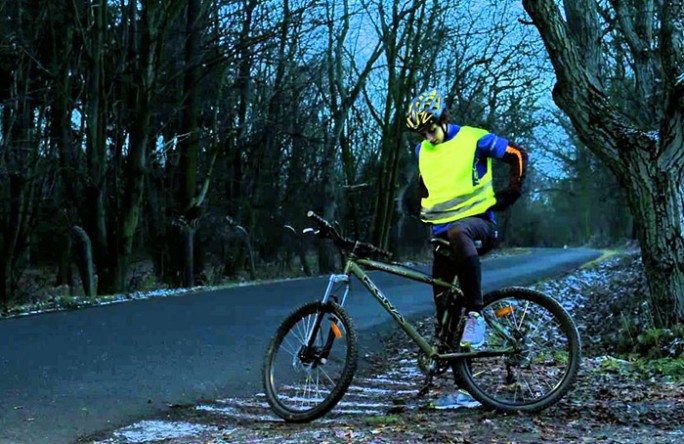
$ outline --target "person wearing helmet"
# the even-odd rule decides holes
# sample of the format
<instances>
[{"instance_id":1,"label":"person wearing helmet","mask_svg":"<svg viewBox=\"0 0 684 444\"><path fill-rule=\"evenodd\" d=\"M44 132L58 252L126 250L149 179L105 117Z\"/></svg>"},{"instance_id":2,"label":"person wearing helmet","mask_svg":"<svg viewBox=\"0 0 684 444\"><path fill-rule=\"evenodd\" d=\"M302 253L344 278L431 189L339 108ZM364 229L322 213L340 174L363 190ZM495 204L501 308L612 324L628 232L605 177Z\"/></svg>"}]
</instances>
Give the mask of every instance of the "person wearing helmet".
<instances>
[{"instance_id":1,"label":"person wearing helmet","mask_svg":"<svg viewBox=\"0 0 684 444\"><path fill-rule=\"evenodd\" d=\"M483 307L480 256L495 247L498 242L498 234L494 211L504 211L520 197L526 173L528 157L524 149L483 129L449 123L447 109L442 96L435 88L422 93L411 101L406 118L406 128L421 135L423 139L416 147L419 169L419 192L421 200L421 220L432 226L432 236L448 240L455 263L450 259L436 252L433 262L432 276L451 283L457 275L460 287L463 292L467 317L460 345L474 349L481 347L485 342L485 323L480 313ZM495 193L492 183L492 159L502 160L510 166L509 183L506 188ZM447 304L447 291L435 286L433 292L437 314L437 329L443 328L439 324ZM447 400L444 408L460 405Z\"/></svg>"}]
</instances>

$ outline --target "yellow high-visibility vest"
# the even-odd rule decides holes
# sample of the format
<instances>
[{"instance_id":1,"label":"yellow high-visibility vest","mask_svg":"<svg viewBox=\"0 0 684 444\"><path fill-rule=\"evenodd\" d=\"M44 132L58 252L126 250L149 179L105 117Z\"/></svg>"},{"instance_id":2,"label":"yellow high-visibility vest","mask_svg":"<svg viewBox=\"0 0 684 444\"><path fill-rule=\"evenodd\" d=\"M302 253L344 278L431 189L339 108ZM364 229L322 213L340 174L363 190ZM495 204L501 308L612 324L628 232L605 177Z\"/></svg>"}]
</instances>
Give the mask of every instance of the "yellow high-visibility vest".
<instances>
[{"instance_id":1,"label":"yellow high-visibility vest","mask_svg":"<svg viewBox=\"0 0 684 444\"><path fill-rule=\"evenodd\" d=\"M419 170L428 191L428 197L421 200L421 219L425 222L433 224L446 223L483 213L496 203L492 182L491 158L487 158L487 167L484 175L479 178L475 166L475 157L478 140L489 132L485 130L463 126L454 138L435 146L426 140L422 143L419 153Z\"/></svg>"}]
</instances>

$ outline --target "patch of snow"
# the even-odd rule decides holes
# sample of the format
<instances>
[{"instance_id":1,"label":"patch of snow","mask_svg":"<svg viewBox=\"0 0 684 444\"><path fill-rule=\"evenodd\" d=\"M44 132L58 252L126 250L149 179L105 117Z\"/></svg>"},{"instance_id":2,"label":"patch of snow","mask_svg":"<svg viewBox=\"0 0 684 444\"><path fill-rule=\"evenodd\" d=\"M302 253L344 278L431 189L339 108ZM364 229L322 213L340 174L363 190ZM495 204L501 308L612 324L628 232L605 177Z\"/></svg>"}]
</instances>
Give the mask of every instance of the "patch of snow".
<instances>
[{"instance_id":1,"label":"patch of snow","mask_svg":"<svg viewBox=\"0 0 684 444\"><path fill-rule=\"evenodd\" d=\"M260 415L242 412L237 408L229 406L223 407L219 407L208 405L199 405L195 406L195 410L208 412L221 415L258 422L283 422L285 421L274 416L266 415Z\"/></svg>"},{"instance_id":2,"label":"patch of snow","mask_svg":"<svg viewBox=\"0 0 684 444\"><path fill-rule=\"evenodd\" d=\"M359 402L345 401L343 397L343 400L337 404L340 406L344 407L365 408L390 408L394 406L394 404L390 402L391 403L383 402Z\"/></svg>"},{"instance_id":3,"label":"patch of snow","mask_svg":"<svg viewBox=\"0 0 684 444\"><path fill-rule=\"evenodd\" d=\"M587 358L587 361L598 364L600 364L603 362L610 362L626 366L633 365L633 363L629 361L622 359L617 358L607 355L603 355L605 356L600 356L591 358Z\"/></svg>"},{"instance_id":4,"label":"patch of snow","mask_svg":"<svg viewBox=\"0 0 684 444\"><path fill-rule=\"evenodd\" d=\"M236 406L252 408L260 408L269 409L270 407L267 402L258 402L254 400L247 398L226 398L214 402L222 404L236 405Z\"/></svg>"},{"instance_id":5,"label":"patch of snow","mask_svg":"<svg viewBox=\"0 0 684 444\"><path fill-rule=\"evenodd\" d=\"M207 292L229 288L247 287L271 283L296 281L306 279L308 277L296 277L279 279L232 282L228 284L215 286L198 286L183 288L165 288L121 294L96 296L92 299L80 296L59 297L55 300L41 302L14 307L9 313L0 313L0 319L11 318L84 308L88 307L109 305L136 300L142 300L160 297L167 297L199 292ZM69 299L68 303L62 301ZM61 306L62 302L66 306Z\"/></svg>"},{"instance_id":6,"label":"patch of snow","mask_svg":"<svg viewBox=\"0 0 684 444\"><path fill-rule=\"evenodd\" d=\"M410 378L419 377L423 375L421 371L416 367L406 367L399 369L390 371L383 376L398 378ZM408 383L408 381L405 382Z\"/></svg>"},{"instance_id":7,"label":"patch of snow","mask_svg":"<svg viewBox=\"0 0 684 444\"><path fill-rule=\"evenodd\" d=\"M217 427L183 422L175 422L152 420L145 420L118 430L114 432L114 437L124 439L126 444L134 444L143 443L155 440L161 440L196 437L204 433L215 433L219 430Z\"/></svg>"},{"instance_id":8,"label":"patch of snow","mask_svg":"<svg viewBox=\"0 0 684 444\"><path fill-rule=\"evenodd\" d=\"M355 378L355 382L356 381L360 383L374 384L384 384L398 386L406 386L416 385L407 381L402 381L391 378L381 376L374 378Z\"/></svg>"},{"instance_id":9,"label":"patch of snow","mask_svg":"<svg viewBox=\"0 0 684 444\"><path fill-rule=\"evenodd\" d=\"M370 409L355 409L335 408L331 413L342 415L385 415L386 411L382 410Z\"/></svg>"},{"instance_id":10,"label":"patch of snow","mask_svg":"<svg viewBox=\"0 0 684 444\"><path fill-rule=\"evenodd\" d=\"M348 388L348 392L361 392L361 394L376 395L378 394L383 395L391 395L398 394L396 395L411 394L417 394L418 390L408 390L386 389L372 387L356 386L351 386ZM356 396L360 396L360 394L356 394Z\"/></svg>"}]
</instances>

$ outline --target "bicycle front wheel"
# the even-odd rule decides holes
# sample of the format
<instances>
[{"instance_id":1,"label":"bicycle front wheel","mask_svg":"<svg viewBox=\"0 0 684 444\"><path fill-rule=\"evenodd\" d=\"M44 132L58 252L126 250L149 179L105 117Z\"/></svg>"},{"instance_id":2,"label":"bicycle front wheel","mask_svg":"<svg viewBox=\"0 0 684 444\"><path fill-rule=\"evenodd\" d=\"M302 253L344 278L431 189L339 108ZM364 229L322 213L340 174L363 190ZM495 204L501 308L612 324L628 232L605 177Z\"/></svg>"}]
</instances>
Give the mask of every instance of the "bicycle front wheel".
<instances>
[{"instance_id":1,"label":"bicycle front wheel","mask_svg":"<svg viewBox=\"0 0 684 444\"><path fill-rule=\"evenodd\" d=\"M263 376L265 392L268 403L277 415L289 422L305 422L314 420L328 413L340 400L349 386L356 369L358 352L356 335L349 317L339 305L333 303L325 304L314 302L305 305L297 309L285 319L278 329L268 348L263 366Z\"/></svg>"},{"instance_id":2,"label":"bicycle front wheel","mask_svg":"<svg viewBox=\"0 0 684 444\"><path fill-rule=\"evenodd\" d=\"M581 346L578 331L570 315L557 301L539 292L524 288L513 287L494 292L485 297L483 314L487 322L486 339L486 348L490 350L501 349L512 349L514 353L493 357L468 359L459 362L458 369L467 390L486 407L508 412L512 411L535 412L545 409L559 400L572 386L578 373L581 357Z\"/></svg>"}]
</instances>

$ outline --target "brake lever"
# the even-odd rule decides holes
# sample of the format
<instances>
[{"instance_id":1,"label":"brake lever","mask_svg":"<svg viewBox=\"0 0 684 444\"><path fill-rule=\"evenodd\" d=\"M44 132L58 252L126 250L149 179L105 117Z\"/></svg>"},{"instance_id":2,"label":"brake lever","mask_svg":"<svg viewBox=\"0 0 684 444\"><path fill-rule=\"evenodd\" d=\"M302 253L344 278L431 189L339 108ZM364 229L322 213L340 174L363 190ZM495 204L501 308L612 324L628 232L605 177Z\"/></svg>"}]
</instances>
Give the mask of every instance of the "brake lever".
<instances>
[{"instance_id":1,"label":"brake lever","mask_svg":"<svg viewBox=\"0 0 684 444\"><path fill-rule=\"evenodd\" d=\"M310 228L306 228L301 232L304 234L311 234L318 235L320 231L309 227Z\"/></svg>"}]
</instances>

